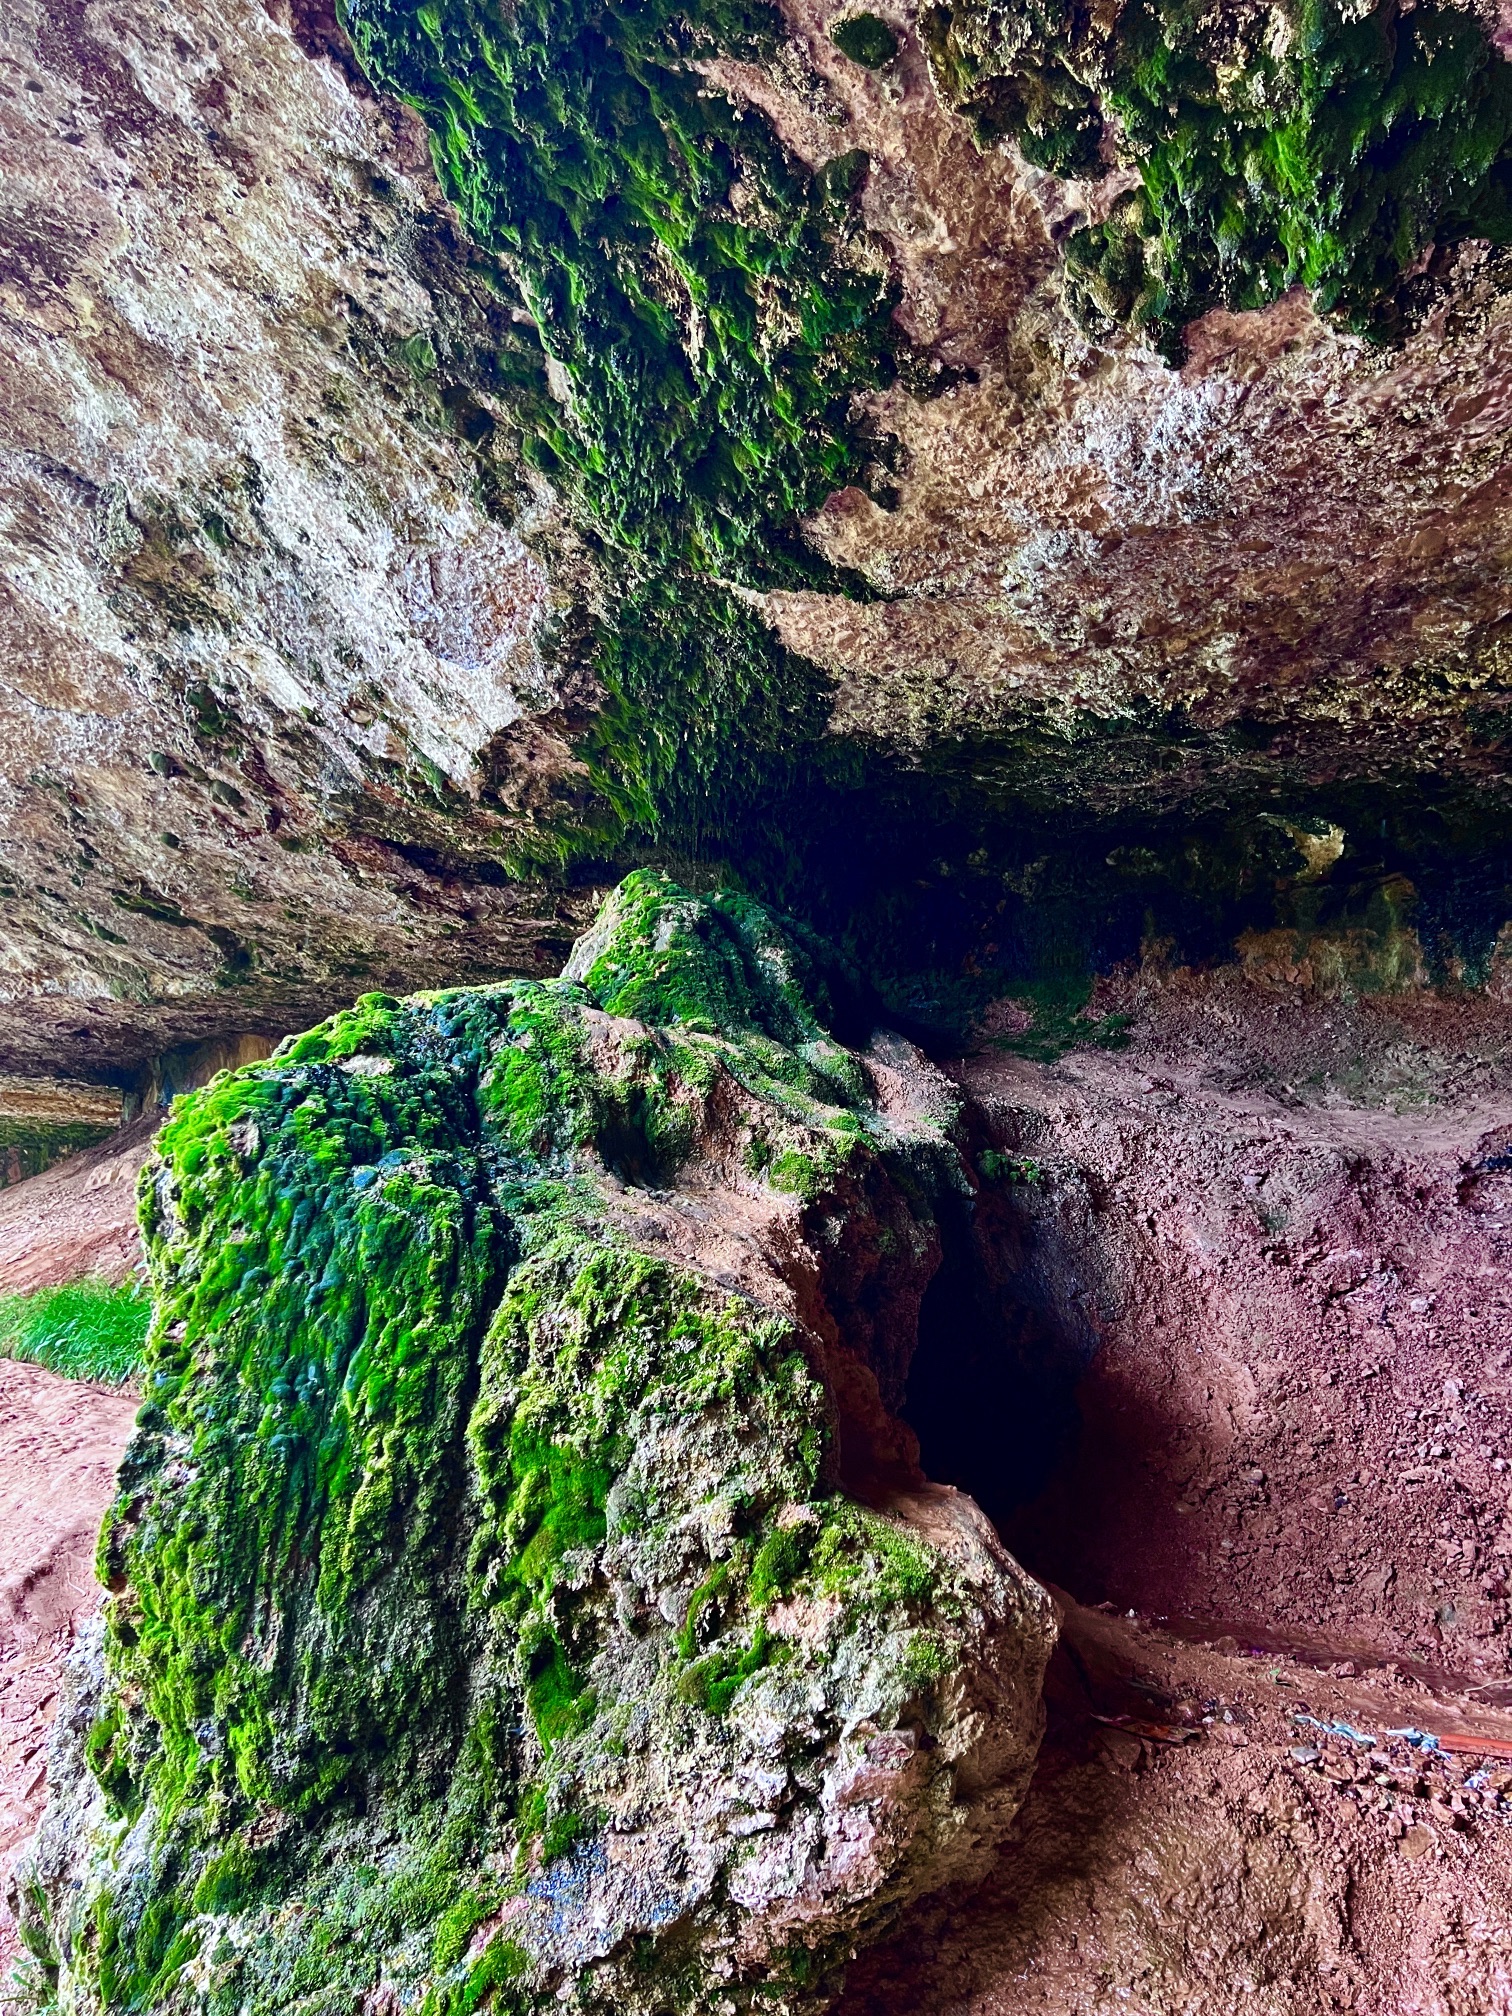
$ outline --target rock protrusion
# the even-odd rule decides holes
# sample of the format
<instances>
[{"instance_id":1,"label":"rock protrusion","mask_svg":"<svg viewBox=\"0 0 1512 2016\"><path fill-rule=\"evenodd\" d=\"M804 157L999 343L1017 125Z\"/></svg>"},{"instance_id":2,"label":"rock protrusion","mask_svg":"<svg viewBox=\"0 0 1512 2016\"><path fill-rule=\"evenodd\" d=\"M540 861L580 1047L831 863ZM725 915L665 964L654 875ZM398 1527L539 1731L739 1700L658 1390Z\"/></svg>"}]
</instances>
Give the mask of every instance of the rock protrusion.
<instances>
[{"instance_id":1,"label":"rock protrusion","mask_svg":"<svg viewBox=\"0 0 1512 2016\"><path fill-rule=\"evenodd\" d=\"M143 1179L143 1221L157 1296L143 1409L101 1545L109 1596L104 1657L81 1665L59 1735L52 1804L16 1886L27 1943L64 2006L82 2011L383 2008L721 2011L822 2002L846 1957L916 1894L979 1870L1021 1801L1038 1744L1054 1611L968 1498L926 1484L881 1395L939 1251L931 1198L971 1187L945 1082L896 1038L869 1053L838 1041L847 985L825 954L740 896L693 897L647 874L622 885L561 979L364 1002L180 1104Z\"/></svg>"}]
</instances>

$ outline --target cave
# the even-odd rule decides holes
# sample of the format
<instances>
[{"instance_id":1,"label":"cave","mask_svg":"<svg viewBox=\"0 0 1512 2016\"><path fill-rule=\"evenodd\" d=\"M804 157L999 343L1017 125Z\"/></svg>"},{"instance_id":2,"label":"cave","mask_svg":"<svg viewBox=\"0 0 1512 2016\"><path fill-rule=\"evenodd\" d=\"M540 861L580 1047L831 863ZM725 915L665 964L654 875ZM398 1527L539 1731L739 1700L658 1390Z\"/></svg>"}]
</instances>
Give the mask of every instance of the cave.
<instances>
[{"instance_id":1,"label":"cave","mask_svg":"<svg viewBox=\"0 0 1512 2016\"><path fill-rule=\"evenodd\" d=\"M1505 2001L1502 1927L1512 1920L1512 541L1512 43L1471 0L1076 10L989 0L692 0L475 9L464 0L121 0L110 9L13 0L0 122L0 1529L0 1957L26 2007L127 2016L542 2016L1028 2016L1028 2010L1474 2016Z\"/></svg>"},{"instance_id":2,"label":"cave","mask_svg":"<svg viewBox=\"0 0 1512 2016\"><path fill-rule=\"evenodd\" d=\"M1049 1489L1053 1479L1073 1458L1080 1432L1078 1389L1095 1347L1095 1332L1085 1316L1055 1304L1047 1293L1037 1295L1028 1228L1000 1211L988 1225L977 1212L961 1211L944 1223L943 1258L922 1299L902 1414L919 1439L920 1462L928 1478L967 1491L1001 1530Z\"/></svg>"}]
</instances>

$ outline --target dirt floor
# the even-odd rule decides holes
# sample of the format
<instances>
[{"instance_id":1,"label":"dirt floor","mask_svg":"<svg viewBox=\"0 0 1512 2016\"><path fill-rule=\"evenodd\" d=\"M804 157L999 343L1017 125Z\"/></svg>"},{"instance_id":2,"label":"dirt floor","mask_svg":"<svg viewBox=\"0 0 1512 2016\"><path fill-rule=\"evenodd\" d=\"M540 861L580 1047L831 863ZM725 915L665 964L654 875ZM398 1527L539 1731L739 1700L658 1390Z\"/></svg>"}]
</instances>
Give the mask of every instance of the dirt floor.
<instances>
[{"instance_id":1,"label":"dirt floor","mask_svg":"<svg viewBox=\"0 0 1512 2016\"><path fill-rule=\"evenodd\" d=\"M138 1403L131 1394L69 1381L30 1365L0 1359L0 1873L40 1816L45 1790L45 1743L60 1667L78 1622L99 1600L92 1567L98 1527ZM27 1291L88 1276L123 1282L141 1261L135 1216L136 1179L161 1116L151 1115L100 1144L0 1193L0 1292ZM0 1996L17 1955L12 1920L0 1901Z\"/></svg>"},{"instance_id":2,"label":"dirt floor","mask_svg":"<svg viewBox=\"0 0 1512 2016\"><path fill-rule=\"evenodd\" d=\"M41 1174L0 1190L0 1292L28 1291L90 1276L118 1283L125 1281L140 1261L135 1199L137 1177L162 1117L155 1111L114 1134L99 1146L68 1158Z\"/></svg>"},{"instance_id":3,"label":"dirt floor","mask_svg":"<svg viewBox=\"0 0 1512 2016\"><path fill-rule=\"evenodd\" d=\"M840 2016L1313 2016L1500 2016L1512 1998L1512 1055L1505 1004L1325 1003L1225 986L1185 986L1179 977L1156 997L1103 1004L1136 1011L1130 1046L1033 1063L990 1044L958 1069L1014 1164L1016 1329L931 1340L915 1374L944 1387L926 1467L979 1495L1030 1569L1072 1593L1040 1771L995 1879L970 1898L942 1898L856 1967ZM1007 1393L1056 1388L1047 1370L1080 1375L1069 1434L1045 1404L1015 1425ZM1054 1449L1038 1482L1025 1453ZM1442 1748L1385 1732L1432 1732Z\"/></svg>"},{"instance_id":4,"label":"dirt floor","mask_svg":"<svg viewBox=\"0 0 1512 2016\"><path fill-rule=\"evenodd\" d=\"M99 1523L138 1404L135 1396L63 1379L30 1365L0 1359L0 1870L36 1823L45 1791L44 1748L61 1665L79 1620L93 1610L99 1594L92 1570ZM0 1904L0 1986L17 1956L11 1919Z\"/></svg>"},{"instance_id":5,"label":"dirt floor","mask_svg":"<svg viewBox=\"0 0 1512 2016\"><path fill-rule=\"evenodd\" d=\"M1317 1008L1269 1023L1272 1049L1324 1056L1340 1040L1357 1077L1345 1094L1327 1075L1300 1089L1256 1051L1252 1007L1244 1050L1223 1026L1171 1017L1127 1052L1081 1051L1047 1066L989 1050L960 1068L963 1081L992 1114L999 1137L1039 1178L1015 1187L1024 1244L1012 1293L1039 1317L1032 1348L1082 1368L1071 1447L1046 1487L1023 1504L993 1458L991 1408L972 1405L971 1383L985 1368L964 1352L951 1372L950 1411L969 1427L966 1447L924 1454L931 1473L977 1493L1028 1566L1076 1595L1265 1645L1408 1663L1490 1681L1512 1674L1512 1087L1506 1030L1427 1032ZM1499 1055L1479 1070L1472 1035Z\"/></svg>"},{"instance_id":6,"label":"dirt floor","mask_svg":"<svg viewBox=\"0 0 1512 2016\"><path fill-rule=\"evenodd\" d=\"M836 2016L1289 2016L1341 2010L1376 2016L1506 2016L1512 1995L1512 1718L1482 1711L1462 1688L1436 1692L1382 1675L1333 1677L1293 1661L1189 1645L1140 1621L1071 1608L1052 1672L1050 1727L1035 1780L994 1878L972 1895L945 1895L913 1912L897 1938L858 1961ZM1390 1731L1430 1732L1465 1749L1437 1749Z\"/></svg>"}]
</instances>

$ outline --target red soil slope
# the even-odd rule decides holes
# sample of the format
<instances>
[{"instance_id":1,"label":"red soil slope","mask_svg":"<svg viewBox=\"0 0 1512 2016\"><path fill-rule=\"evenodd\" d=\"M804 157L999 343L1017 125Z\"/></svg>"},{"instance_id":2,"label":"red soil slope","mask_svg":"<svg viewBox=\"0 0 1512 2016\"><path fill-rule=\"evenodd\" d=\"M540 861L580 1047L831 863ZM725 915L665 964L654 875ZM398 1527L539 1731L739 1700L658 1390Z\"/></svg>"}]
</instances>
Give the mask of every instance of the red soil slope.
<instances>
[{"instance_id":1,"label":"red soil slope","mask_svg":"<svg viewBox=\"0 0 1512 2016\"><path fill-rule=\"evenodd\" d=\"M30 1365L0 1360L0 1869L5 1866L40 1814L45 1786L45 1747L60 1667L78 1622L92 1611L100 1594L92 1572L96 1537L116 1468L138 1405L135 1396L69 1381ZM0 1983L17 1957L10 1915L0 1906Z\"/></svg>"}]
</instances>

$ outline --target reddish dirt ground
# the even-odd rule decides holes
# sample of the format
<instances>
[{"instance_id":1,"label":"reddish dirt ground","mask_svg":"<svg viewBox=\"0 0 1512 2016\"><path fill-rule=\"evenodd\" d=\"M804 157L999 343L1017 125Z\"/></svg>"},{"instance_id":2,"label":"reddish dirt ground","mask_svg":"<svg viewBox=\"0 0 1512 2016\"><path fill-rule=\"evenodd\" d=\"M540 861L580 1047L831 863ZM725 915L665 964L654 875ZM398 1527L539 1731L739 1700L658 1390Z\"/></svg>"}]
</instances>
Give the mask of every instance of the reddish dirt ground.
<instances>
[{"instance_id":1,"label":"reddish dirt ground","mask_svg":"<svg viewBox=\"0 0 1512 2016\"><path fill-rule=\"evenodd\" d=\"M1084 1362L1077 1433L1046 1488L1001 1516L1006 1537L1031 1569L1108 1614L1070 1604L1040 1771L994 1879L970 1897L940 1898L854 1969L840 2016L1269 2016L1505 2016L1512 2003L1512 1635L1512 1053L1504 1004L1330 1003L1176 979L1141 996L1104 1002L1136 1013L1130 1048L1030 1063L988 1045L958 1075L990 1111L998 1144L1038 1179L1016 1183L1019 1302L1037 1313L1032 1348ZM987 1497L1012 1488L994 1465L992 1408L1004 1391L989 1378L951 1394L964 1419L981 1421L951 1479ZM1372 1736L1410 1726L1486 1742L1488 1754L1421 1752L1400 1739L1362 1746L1313 1726L1341 1720ZM1179 1744L1118 1730L1097 1713L1202 1730Z\"/></svg>"},{"instance_id":2,"label":"reddish dirt ground","mask_svg":"<svg viewBox=\"0 0 1512 2016\"><path fill-rule=\"evenodd\" d=\"M1512 1719L1482 1711L1461 1691L1435 1692L1378 1676L1332 1677L1295 1662L1194 1647L1135 1620L1071 1608L1052 1672L1049 1730L1031 1792L991 1880L969 1895L947 1893L914 1910L895 1939L856 1962L836 2016L1260 2016L1347 2011L1367 2016L1508 2016L1512 1996ZM1431 1729L1472 1747L1446 1756L1384 1734L1402 1728ZM1315 1726L1336 1721L1378 1741L1362 1743ZM1476 1754L1499 1743L1508 1755Z\"/></svg>"},{"instance_id":3,"label":"reddish dirt ground","mask_svg":"<svg viewBox=\"0 0 1512 2016\"><path fill-rule=\"evenodd\" d=\"M1254 1055L1225 1056L1219 1031L1200 1025L1185 1047L1169 1024L1126 1053L1078 1052L1049 1067L990 1052L960 1069L1010 1149L1040 1163L1041 1182L1019 1187L1025 1226L1022 1290L1070 1352L1096 1345L1079 1393L1079 1443L1046 1491L1003 1521L1021 1559L1078 1597L1282 1648L1323 1645L1337 1657L1395 1659L1492 1681L1512 1674L1512 1161L1512 1046L1503 1041L1498 1072L1471 1070L1465 1043L1384 1042L1377 1020L1350 1035L1343 1012L1316 1009L1272 1028L1275 1048L1324 1052L1340 1021L1358 1070L1374 1042L1388 1057L1345 1098L1325 1079L1302 1093ZM947 1480L984 1491L980 1473Z\"/></svg>"},{"instance_id":4,"label":"reddish dirt ground","mask_svg":"<svg viewBox=\"0 0 1512 2016\"><path fill-rule=\"evenodd\" d=\"M17 1185L0 1190L0 1292L28 1291L89 1276L124 1283L141 1259L135 1216L135 1182L162 1116L155 1111L116 1133L107 1141Z\"/></svg>"},{"instance_id":5,"label":"reddish dirt ground","mask_svg":"<svg viewBox=\"0 0 1512 2016\"><path fill-rule=\"evenodd\" d=\"M45 1748L60 1667L78 1623L99 1600L92 1567L98 1527L138 1404L133 1395L66 1380L27 1364L0 1360L0 1870L39 1818L45 1789ZM0 1983L17 1957L12 1921L0 1904Z\"/></svg>"}]
</instances>

